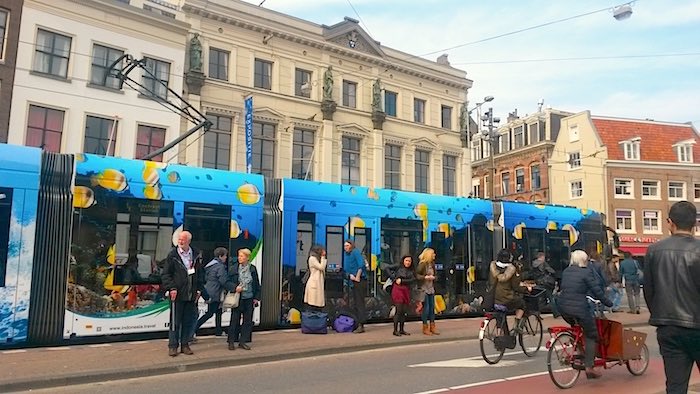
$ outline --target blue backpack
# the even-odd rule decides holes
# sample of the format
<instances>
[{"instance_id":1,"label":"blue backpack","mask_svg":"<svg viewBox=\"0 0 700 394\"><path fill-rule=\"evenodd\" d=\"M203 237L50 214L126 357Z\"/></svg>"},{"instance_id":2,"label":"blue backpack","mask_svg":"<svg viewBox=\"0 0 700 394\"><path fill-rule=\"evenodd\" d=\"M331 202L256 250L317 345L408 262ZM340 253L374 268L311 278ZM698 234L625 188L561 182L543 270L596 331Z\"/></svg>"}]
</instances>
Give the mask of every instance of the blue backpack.
<instances>
[{"instance_id":1,"label":"blue backpack","mask_svg":"<svg viewBox=\"0 0 700 394\"><path fill-rule=\"evenodd\" d=\"M305 312L307 311L303 312L302 311L301 328L302 333L307 334L327 334L327 320L328 316L327 313L321 312Z\"/></svg>"}]
</instances>

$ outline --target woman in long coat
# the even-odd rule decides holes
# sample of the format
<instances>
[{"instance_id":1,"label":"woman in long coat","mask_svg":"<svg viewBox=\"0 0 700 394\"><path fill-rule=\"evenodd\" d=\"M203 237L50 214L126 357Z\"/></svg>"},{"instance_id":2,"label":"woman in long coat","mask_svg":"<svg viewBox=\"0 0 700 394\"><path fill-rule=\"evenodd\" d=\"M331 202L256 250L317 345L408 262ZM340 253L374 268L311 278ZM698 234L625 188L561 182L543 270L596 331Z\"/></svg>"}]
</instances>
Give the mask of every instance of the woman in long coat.
<instances>
[{"instance_id":1,"label":"woman in long coat","mask_svg":"<svg viewBox=\"0 0 700 394\"><path fill-rule=\"evenodd\" d=\"M314 245L310 251L308 259L308 267L307 267L309 274L305 287L304 302L313 308L322 309L325 305L325 273L327 262L325 249L319 245Z\"/></svg>"}]
</instances>

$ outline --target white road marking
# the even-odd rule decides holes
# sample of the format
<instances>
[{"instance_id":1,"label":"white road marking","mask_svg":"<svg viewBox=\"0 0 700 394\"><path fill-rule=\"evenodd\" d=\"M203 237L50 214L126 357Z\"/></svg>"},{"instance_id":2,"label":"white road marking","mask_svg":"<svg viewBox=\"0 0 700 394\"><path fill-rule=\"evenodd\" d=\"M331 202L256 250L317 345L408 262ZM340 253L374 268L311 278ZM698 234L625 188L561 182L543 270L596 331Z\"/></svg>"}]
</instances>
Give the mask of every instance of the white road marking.
<instances>
[{"instance_id":1,"label":"white road marking","mask_svg":"<svg viewBox=\"0 0 700 394\"><path fill-rule=\"evenodd\" d=\"M498 379L484 381L455 386L427 391L414 394L420 394L435 393L444 392L452 390L459 390L467 388L483 386L498 383L502 383L508 381L512 381L535 377L548 374L548 371L526 374Z\"/></svg>"},{"instance_id":2,"label":"white road marking","mask_svg":"<svg viewBox=\"0 0 700 394\"><path fill-rule=\"evenodd\" d=\"M495 383L505 382L507 380L503 379L493 379L495 380L491 380L474 383L466 384L458 386L454 386L448 388L451 390L458 390L466 388L474 387L479 386Z\"/></svg>"},{"instance_id":3,"label":"white road marking","mask_svg":"<svg viewBox=\"0 0 700 394\"><path fill-rule=\"evenodd\" d=\"M468 358L462 358L458 359L454 359L420 364L409 365L409 367L437 367L442 368L446 367L459 368L471 368L494 367L510 367L529 361L503 360L496 364L492 365L488 364L481 358L477 360Z\"/></svg>"},{"instance_id":4,"label":"white road marking","mask_svg":"<svg viewBox=\"0 0 700 394\"><path fill-rule=\"evenodd\" d=\"M24 353L28 351L25 349L17 349L15 350L9 350L1 352L4 354L11 354Z\"/></svg>"},{"instance_id":5,"label":"white road marking","mask_svg":"<svg viewBox=\"0 0 700 394\"><path fill-rule=\"evenodd\" d=\"M104 343L102 344L96 344L88 345L89 348L96 348L107 347L111 347L112 345L108 343Z\"/></svg>"},{"instance_id":6,"label":"white road marking","mask_svg":"<svg viewBox=\"0 0 700 394\"><path fill-rule=\"evenodd\" d=\"M71 348L69 347L50 347L48 348L45 349L51 351L56 351L71 350Z\"/></svg>"},{"instance_id":7,"label":"white road marking","mask_svg":"<svg viewBox=\"0 0 700 394\"><path fill-rule=\"evenodd\" d=\"M449 389L445 388L443 389L439 389L427 391L416 393L417 394L430 394L444 392L449 391Z\"/></svg>"}]
</instances>

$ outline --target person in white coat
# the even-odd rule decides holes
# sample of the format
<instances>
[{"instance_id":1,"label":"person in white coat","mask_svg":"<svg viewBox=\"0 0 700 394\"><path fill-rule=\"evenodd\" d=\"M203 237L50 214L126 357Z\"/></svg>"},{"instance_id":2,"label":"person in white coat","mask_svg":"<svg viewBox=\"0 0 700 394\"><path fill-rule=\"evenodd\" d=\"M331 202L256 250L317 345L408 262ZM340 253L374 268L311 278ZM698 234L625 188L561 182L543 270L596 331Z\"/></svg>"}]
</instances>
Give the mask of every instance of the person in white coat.
<instances>
[{"instance_id":1,"label":"person in white coat","mask_svg":"<svg viewBox=\"0 0 700 394\"><path fill-rule=\"evenodd\" d=\"M308 259L308 279L305 286L304 302L313 309L322 309L325 305L325 274L327 262L325 249L319 245L314 245L310 251Z\"/></svg>"}]
</instances>

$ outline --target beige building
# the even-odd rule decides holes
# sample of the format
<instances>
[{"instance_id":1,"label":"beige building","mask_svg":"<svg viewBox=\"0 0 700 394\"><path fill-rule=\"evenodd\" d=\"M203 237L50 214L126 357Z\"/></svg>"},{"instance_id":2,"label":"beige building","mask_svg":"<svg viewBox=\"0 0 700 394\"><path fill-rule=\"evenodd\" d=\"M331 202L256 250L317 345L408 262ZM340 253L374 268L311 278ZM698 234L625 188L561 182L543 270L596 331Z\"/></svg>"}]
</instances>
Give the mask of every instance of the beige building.
<instances>
[{"instance_id":1,"label":"beige building","mask_svg":"<svg viewBox=\"0 0 700 394\"><path fill-rule=\"evenodd\" d=\"M182 92L186 36L189 29L177 4L162 0L155 2L143 0L122 1L100 0L26 0L23 5L8 137L8 143L40 147L47 151L67 153L83 152L132 158L140 158L178 136L180 132L180 115L163 107L153 95L172 98L165 87L157 82L153 75L176 92ZM144 87L120 85L119 79L109 75L108 67L125 54L140 60L155 74L148 74L142 69L135 69L129 76ZM156 158L166 161L174 156L170 156ZM120 67L124 67L127 61L122 61Z\"/></svg>"},{"instance_id":2,"label":"beige building","mask_svg":"<svg viewBox=\"0 0 700 394\"><path fill-rule=\"evenodd\" d=\"M700 207L700 156L695 145L700 141L700 136L691 124L686 124L591 116L590 112L586 111L562 120L561 131L554 148L554 153L550 162L552 202L592 209L607 214L607 224L619 234L621 243L620 250L628 251L637 256L644 256L648 245L661 239L669 234L666 214L675 201L688 200ZM700 225L696 230L700 235Z\"/></svg>"},{"instance_id":3,"label":"beige building","mask_svg":"<svg viewBox=\"0 0 700 394\"><path fill-rule=\"evenodd\" d=\"M450 67L446 55L433 62L383 46L361 29L357 21L350 18L331 26L319 25L240 1L232 0L185 0L182 8L191 27L186 99L212 120L213 126L208 133L196 132L183 143L179 161L194 165L242 171L246 169L245 117L244 98L252 95L254 108L253 118L252 171L271 177L287 177L454 195L467 195L471 187L471 172L467 150L463 145L460 130L460 111L472 82L466 78L466 72Z\"/></svg>"}]
</instances>

